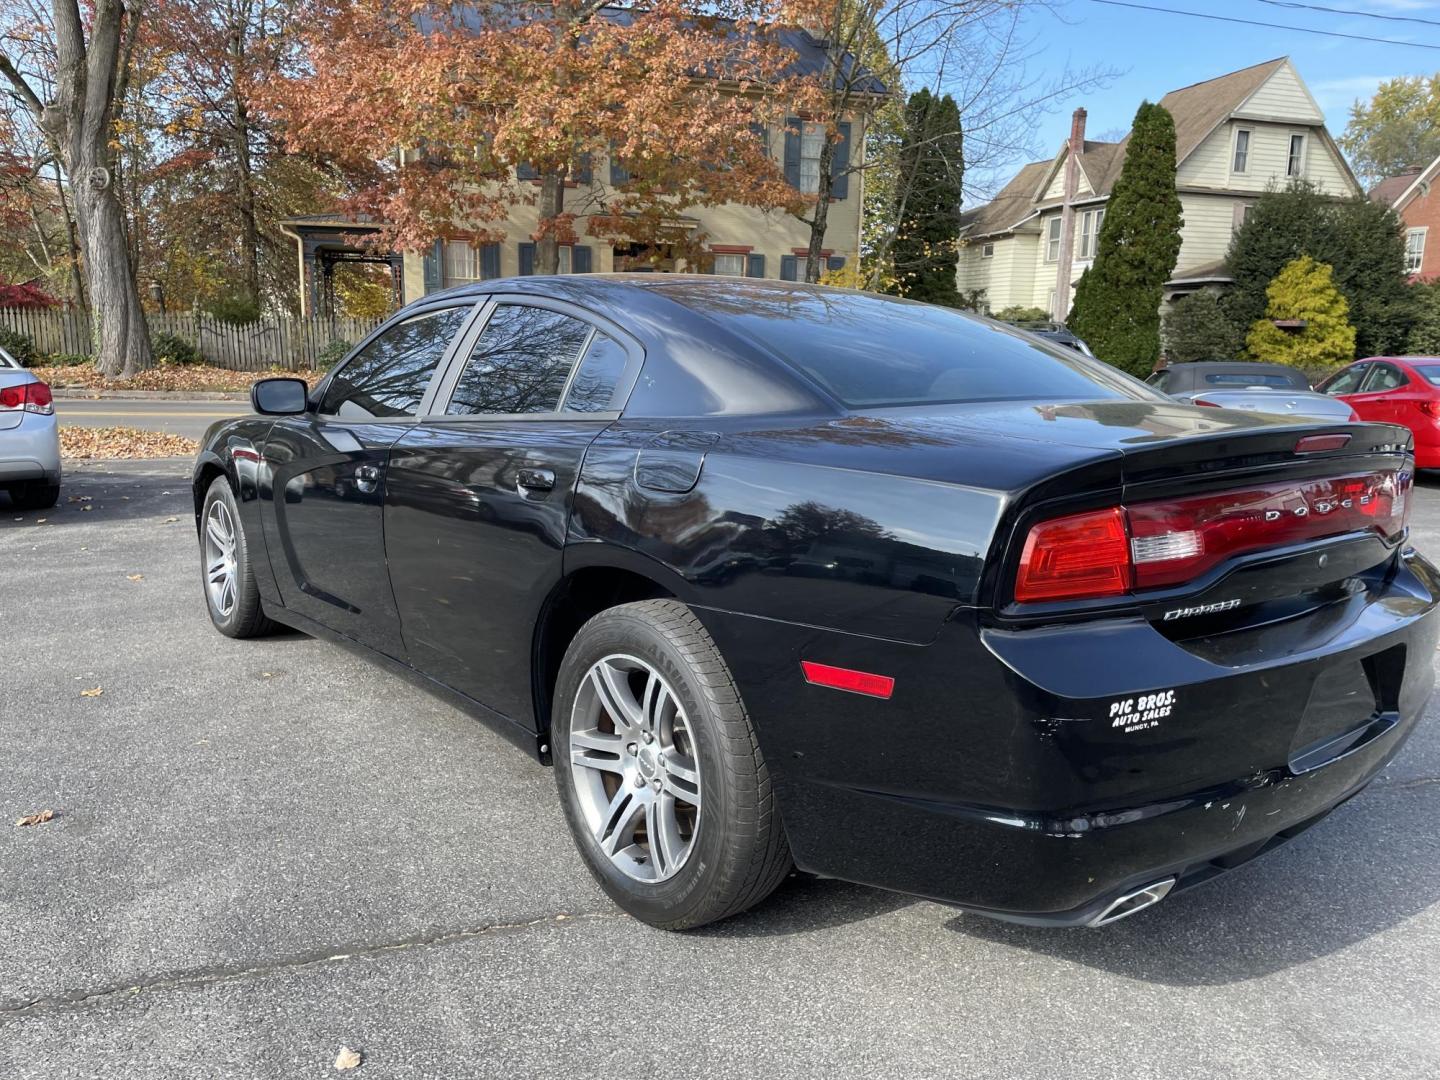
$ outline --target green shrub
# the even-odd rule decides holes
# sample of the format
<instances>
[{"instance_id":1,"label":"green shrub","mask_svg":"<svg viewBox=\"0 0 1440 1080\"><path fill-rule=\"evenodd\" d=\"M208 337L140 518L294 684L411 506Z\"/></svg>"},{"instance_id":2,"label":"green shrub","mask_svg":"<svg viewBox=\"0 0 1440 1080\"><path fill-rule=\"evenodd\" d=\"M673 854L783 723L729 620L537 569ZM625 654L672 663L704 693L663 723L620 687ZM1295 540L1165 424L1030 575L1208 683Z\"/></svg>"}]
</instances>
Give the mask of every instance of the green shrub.
<instances>
[{"instance_id":1,"label":"green shrub","mask_svg":"<svg viewBox=\"0 0 1440 1080\"><path fill-rule=\"evenodd\" d=\"M205 310L220 321L233 325L247 325L259 320L261 313L258 301L252 297L242 295L216 298L206 305Z\"/></svg>"},{"instance_id":2,"label":"green shrub","mask_svg":"<svg viewBox=\"0 0 1440 1080\"><path fill-rule=\"evenodd\" d=\"M169 333L157 333L152 336L152 348L157 363L180 366L198 365L204 363L204 359L197 346L185 339Z\"/></svg>"},{"instance_id":3,"label":"green shrub","mask_svg":"<svg viewBox=\"0 0 1440 1080\"><path fill-rule=\"evenodd\" d=\"M33 342L28 336L7 328L0 327L0 346L24 367L32 367L37 357Z\"/></svg>"},{"instance_id":4,"label":"green shrub","mask_svg":"<svg viewBox=\"0 0 1440 1080\"><path fill-rule=\"evenodd\" d=\"M992 317L1000 321L1013 323L1030 322L1046 322L1051 321L1051 315L1044 309L1037 307L1010 306L993 313Z\"/></svg>"},{"instance_id":5,"label":"green shrub","mask_svg":"<svg viewBox=\"0 0 1440 1080\"><path fill-rule=\"evenodd\" d=\"M1349 304L1333 281L1331 266L1302 255L1288 264L1269 285L1266 317L1253 323L1247 338L1247 350L1257 361L1288 364L1308 371L1335 367L1355 359L1356 331L1348 319ZM1296 321L1303 324L1295 333L1276 327L1274 320Z\"/></svg>"},{"instance_id":6,"label":"green shrub","mask_svg":"<svg viewBox=\"0 0 1440 1080\"><path fill-rule=\"evenodd\" d=\"M320 371L327 371L345 357L353 347L351 343L346 341L337 339L330 342L317 354L316 369Z\"/></svg>"},{"instance_id":7,"label":"green shrub","mask_svg":"<svg viewBox=\"0 0 1440 1080\"><path fill-rule=\"evenodd\" d=\"M1244 346L1244 336L1240 328L1235 325L1215 294L1208 291L1201 291L1180 299L1164 314L1163 335L1166 354L1171 363L1235 360L1239 357Z\"/></svg>"}]
</instances>

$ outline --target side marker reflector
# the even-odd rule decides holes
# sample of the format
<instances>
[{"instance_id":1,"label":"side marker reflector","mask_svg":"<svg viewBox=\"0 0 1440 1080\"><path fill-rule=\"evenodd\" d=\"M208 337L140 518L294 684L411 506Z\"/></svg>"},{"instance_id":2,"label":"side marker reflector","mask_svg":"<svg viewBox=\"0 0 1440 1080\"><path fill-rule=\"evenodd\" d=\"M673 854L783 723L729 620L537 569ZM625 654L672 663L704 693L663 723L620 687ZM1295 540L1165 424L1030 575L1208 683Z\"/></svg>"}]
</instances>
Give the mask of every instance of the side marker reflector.
<instances>
[{"instance_id":1,"label":"side marker reflector","mask_svg":"<svg viewBox=\"0 0 1440 1080\"><path fill-rule=\"evenodd\" d=\"M889 700L893 693L895 680L890 677L805 661L801 665L806 681L812 684Z\"/></svg>"}]
</instances>

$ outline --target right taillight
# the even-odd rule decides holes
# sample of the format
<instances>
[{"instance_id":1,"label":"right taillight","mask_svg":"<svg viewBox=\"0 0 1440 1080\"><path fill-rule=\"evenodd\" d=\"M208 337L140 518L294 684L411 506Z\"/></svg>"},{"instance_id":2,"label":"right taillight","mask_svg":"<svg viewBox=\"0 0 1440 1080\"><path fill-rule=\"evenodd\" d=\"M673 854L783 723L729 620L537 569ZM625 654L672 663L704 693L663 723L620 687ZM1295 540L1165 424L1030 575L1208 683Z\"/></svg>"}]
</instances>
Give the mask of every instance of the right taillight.
<instances>
[{"instance_id":1,"label":"right taillight","mask_svg":"<svg viewBox=\"0 0 1440 1080\"><path fill-rule=\"evenodd\" d=\"M1128 505L1053 519L1033 526L1024 544L1014 592L1016 602L1092 599L1122 595L1137 590L1174 586L1192 581L1234 556L1359 531L1371 531L1389 538L1403 530L1408 520L1412 476L1408 471L1388 470L1376 473L1262 485L1244 490Z\"/></svg>"},{"instance_id":2,"label":"right taillight","mask_svg":"<svg viewBox=\"0 0 1440 1080\"><path fill-rule=\"evenodd\" d=\"M1418 407L1421 412L1433 419L1440 418L1440 400L1428 399L1430 400L1421 400L1417 402Z\"/></svg>"},{"instance_id":3,"label":"right taillight","mask_svg":"<svg viewBox=\"0 0 1440 1080\"><path fill-rule=\"evenodd\" d=\"M0 388L0 411L23 411L43 415L52 415L54 411L53 402L53 395L49 386L41 381Z\"/></svg>"}]
</instances>

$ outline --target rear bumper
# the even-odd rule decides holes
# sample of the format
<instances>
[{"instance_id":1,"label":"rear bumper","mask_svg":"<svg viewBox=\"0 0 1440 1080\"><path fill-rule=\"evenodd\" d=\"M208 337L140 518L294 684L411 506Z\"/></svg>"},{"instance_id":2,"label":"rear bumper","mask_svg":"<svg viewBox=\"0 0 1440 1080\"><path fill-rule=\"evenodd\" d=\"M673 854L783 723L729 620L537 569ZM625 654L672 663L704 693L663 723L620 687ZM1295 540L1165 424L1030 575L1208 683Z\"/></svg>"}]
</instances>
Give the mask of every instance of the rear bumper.
<instances>
[{"instance_id":1,"label":"rear bumper","mask_svg":"<svg viewBox=\"0 0 1440 1080\"><path fill-rule=\"evenodd\" d=\"M0 430L0 484L38 480L58 484L61 478L61 460L57 421L54 416L24 415L17 427Z\"/></svg>"},{"instance_id":2,"label":"rear bumper","mask_svg":"<svg viewBox=\"0 0 1440 1080\"><path fill-rule=\"evenodd\" d=\"M1222 663L1176 645L1143 620L1005 631L953 622L929 646L911 646L701 610L736 674L772 770L797 864L809 871L923 896L1001 918L1046 925L1084 925L1125 892L1174 876L1180 889L1214 876L1292 837L1362 789L1401 748L1432 693L1440 576L1417 556L1397 560L1382 583L1314 621L1307 636L1270 636L1254 662ZM892 675L897 686L890 702L808 686L797 676L800 658ZM1350 676L1373 687L1374 701L1357 704Z\"/></svg>"}]
</instances>

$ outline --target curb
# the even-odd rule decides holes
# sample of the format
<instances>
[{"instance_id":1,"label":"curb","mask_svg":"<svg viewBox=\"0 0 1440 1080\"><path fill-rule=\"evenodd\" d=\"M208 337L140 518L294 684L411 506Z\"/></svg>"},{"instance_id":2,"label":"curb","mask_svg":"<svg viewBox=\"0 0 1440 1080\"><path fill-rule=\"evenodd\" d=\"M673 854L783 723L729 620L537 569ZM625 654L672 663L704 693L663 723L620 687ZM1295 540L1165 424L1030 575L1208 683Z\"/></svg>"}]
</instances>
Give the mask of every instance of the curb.
<instances>
[{"instance_id":1,"label":"curb","mask_svg":"<svg viewBox=\"0 0 1440 1080\"><path fill-rule=\"evenodd\" d=\"M169 400L203 402L222 401L249 402L248 393L237 392L180 391L110 390L98 390L83 388L52 387L52 396L59 399L94 400Z\"/></svg>"}]
</instances>

